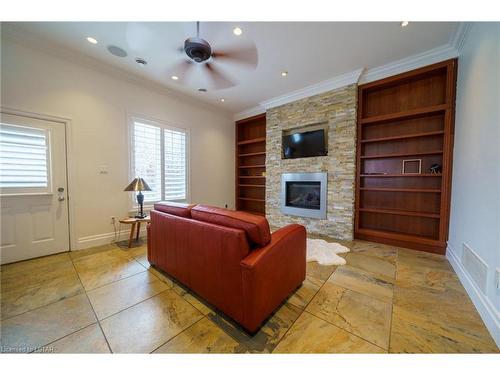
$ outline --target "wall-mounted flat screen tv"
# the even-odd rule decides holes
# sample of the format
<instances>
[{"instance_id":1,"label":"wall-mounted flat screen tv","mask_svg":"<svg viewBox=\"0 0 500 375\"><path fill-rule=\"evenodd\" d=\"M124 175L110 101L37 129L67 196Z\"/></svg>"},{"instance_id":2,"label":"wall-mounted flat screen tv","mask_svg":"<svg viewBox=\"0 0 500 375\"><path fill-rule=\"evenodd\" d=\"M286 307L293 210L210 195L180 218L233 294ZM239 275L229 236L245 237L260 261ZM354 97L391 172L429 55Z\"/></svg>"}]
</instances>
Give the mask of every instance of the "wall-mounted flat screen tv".
<instances>
[{"instance_id":1,"label":"wall-mounted flat screen tv","mask_svg":"<svg viewBox=\"0 0 500 375\"><path fill-rule=\"evenodd\" d=\"M283 159L301 158L319 156L324 156L328 154L328 151L326 146L325 129L321 129L312 131L300 132L283 135L282 143L283 147Z\"/></svg>"}]
</instances>

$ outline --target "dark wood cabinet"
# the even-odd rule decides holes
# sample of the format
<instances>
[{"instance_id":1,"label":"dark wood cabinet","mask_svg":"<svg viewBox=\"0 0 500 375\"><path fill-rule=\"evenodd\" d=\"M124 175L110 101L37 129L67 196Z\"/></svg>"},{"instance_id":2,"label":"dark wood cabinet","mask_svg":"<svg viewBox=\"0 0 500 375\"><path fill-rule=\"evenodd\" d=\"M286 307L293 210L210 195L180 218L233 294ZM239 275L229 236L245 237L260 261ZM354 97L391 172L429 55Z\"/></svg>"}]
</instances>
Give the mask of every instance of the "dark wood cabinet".
<instances>
[{"instance_id":1,"label":"dark wood cabinet","mask_svg":"<svg viewBox=\"0 0 500 375\"><path fill-rule=\"evenodd\" d=\"M448 233L455 103L457 60L453 59L359 86L358 103L355 238L384 243L442 254L445 252ZM438 173L430 167L438 165ZM408 169L403 168L404 160Z\"/></svg>"},{"instance_id":2,"label":"dark wood cabinet","mask_svg":"<svg viewBox=\"0 0 500 375\"><path fill-rule=\"evenodd\" d=\"M265 165L266 155L266 115L262 114L238 121L235 123L236 145L236 209L256 214L265 215L265 184L266 178L265 173L266 169Z\"/></svg>"}]
</instances>

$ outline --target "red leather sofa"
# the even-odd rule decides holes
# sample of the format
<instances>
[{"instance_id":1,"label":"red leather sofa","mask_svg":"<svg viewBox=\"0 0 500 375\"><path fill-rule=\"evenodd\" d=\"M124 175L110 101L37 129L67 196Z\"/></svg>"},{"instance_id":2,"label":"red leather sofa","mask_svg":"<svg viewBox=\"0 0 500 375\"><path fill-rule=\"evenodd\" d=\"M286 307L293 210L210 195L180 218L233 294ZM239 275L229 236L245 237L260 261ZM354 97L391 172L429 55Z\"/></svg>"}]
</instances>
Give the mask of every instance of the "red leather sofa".
<instances>
[{"instance_id":1,"label":"red leather sofa","mask_svg":"<svg viewBox=\"0 0 500 375\"><path fill-rule=\"evenodd\" d=\"M148 260L154 266L172 276L225 314L233 319L250 332L255 332L266 318L279 306L282 301L301 285L305 278L306 268L306 231L303 226L294 224L283 227L271 234L267 219L261 216L203 205L189 205L163 202L156 204L151 212L151 222L148 228Z\"/></svg>"}]
</instances>

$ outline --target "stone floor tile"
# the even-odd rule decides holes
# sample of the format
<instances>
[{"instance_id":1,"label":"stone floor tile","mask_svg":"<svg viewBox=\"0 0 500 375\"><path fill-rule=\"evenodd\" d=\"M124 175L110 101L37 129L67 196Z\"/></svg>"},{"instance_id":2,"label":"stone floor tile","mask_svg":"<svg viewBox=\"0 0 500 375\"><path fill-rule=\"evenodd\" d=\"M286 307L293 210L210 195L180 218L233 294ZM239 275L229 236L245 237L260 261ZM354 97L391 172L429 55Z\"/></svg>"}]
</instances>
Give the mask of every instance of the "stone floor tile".
<instances>
[{"instance_id":1,"label":"stone floor tile","mask_svg":"<svg viewBox=\"0 0 500 375\"><path fill-rule=\"evenodd\" d=\"M271 353L283 336L300 314L302 310L289 303L285 303L279 307L255 334L251 335L246 332L235 322L228 318L216 313L210 313L207 317L226 333L228 334L240 344L238 351L246 351L252 353Z\"/></svg>"},{"instance_id":2,"label":"stone floor tile","mask_svg":"<svg viewBox=\"0 0 500 375\"><path fill-rule=\"evenodd\" d=\"M384 350L352 334L306 312L304 312L292 326L274 350L273 353L387 353Z\"/></svg>"},{"instance_id":3,"label":"stone floor tile","mask_svg":"<svg viewBox=\"0 0 500 375\"><path fill-rule=\"evenodd\" d=\"M346 261L349 266L361 269L365 271L370 272L384 279L392 281L395 279L396 265L388 261L378 257L367 255L361 252L354 252L346 255Z\"/></svg>"},{"instance_id":4,"label":"stone floor tile","mask_svg":"<svg viewBox=\"0 0 500 375\"><path fill-rule=\"evenodd\" d=\"M305 310L312 314L387 350L389 345L392 304L377 299L336 285L330 282L326 282Z\"/></svg>"},{"instance_id":5,"label":"stone floor tile","mask_svg":"<svg viewBox=\"0 0 500 375\"><path fill-rule=\"evenodd\" d=\"M169 288L162 293L118 313L102 321L101 326L113 352L118 353L149 353L155 350L204 316Z\"/></svg>"},{"instance_id":6,"label":"stone floor tile","mask_svg":"<svg viewBox=\"0 0 500 375\"><path fill-rule=\"evenodd\" d=\"M329 279L330 282L340 286L357 292L363 294L374 297L386 302L392 302L393 294L393 285L388 279L357 268L346 265L344 266L340 266L332 275Z\"/></svg>"},{"instance_id":7,"label":"stone floor tile","mask_svg":"<svg viewBox=\"0 0 500 375\"><path fill-rule=\"evenodd\" d=\"M88 296L99 320L103 319L153 296L171 287L161 281L151 273L144 270L145 271L132 276L92 290L88 292Z\"/></svg>"},{"instance_id":8,"label":"stone floor tile","mask_svg":"<svg viewBox=\"0 0 500 375\"><path fill-rule=\"evenodd\" d=\"M157 349L154 353L232 353L239 352L240 345L230 336L225 333L213 323L205 317Z\"/></svg>"},{"instance_id":9,"label":"stone floor tile","mask_svg":"<svg viewBox=\"0 0 500 375\"><path fill-rule=\"evenodd\" d=\"M394 304L393 311L392 324L390 346L389 351L392 353L499 353L498 349L489 335L483 331L476 331L477 327L472 327L472 330L466 329L464 325L458 325L450 321L445 321L431 317L425 313L412 311ZM472 318L468 322L473 326L477 324Z\"/></svg>"},{"instance_id":10,"label":"stone floor tile","mask_svg":"<svg viewBox=\"0 0 500 375\"><path fill-rule=\"evenodd\" d=\"M94 322L94 324L47 345L36 351L36 353L51 354L60 354L65 353L69 354L82 353L110 353L110 351L104 336L98 324Z\"/></svg>"},{"instance_id":11,"label":"stone floor tile","mask_svg":"<svg viewBox=\"0 0 500 375\"><path fill-rule=\"evenodd\" d=\"M83 328L95 322L95 315L85 294L80 294L40 308L2 321L1 326L1 331L2 351L6 351L31 352L47 344Z\"/></svg>"},{"instance_id":12,"label":"stone floor tile","mask_svg":"<svg viewBox=\"0 0 500 375\"><path fill-rule=\"evenodd\" d=\"M191 291L180 283L174 280L173 285L173 290L180 296L194 307L204 315L206 315L213 311L209 303L204 300Z\"/></svg>"},{"instance_id":13,"label":"stone floor tile","mask_svg":"<svg viewBox=\"0 0 500 375\"><path fill-rule=\"evenodd\" d=\"M299 308L300 309L304 309L321 287L325 283L311 276L307 276L303 283L301 287L294 292L289 298L287 302Z\"/></svg>"},{"instance_id":14,"label":"stone floor tile","mask_svg":"<svg viewBox=\"0 0 500 375\"><path fill-rule=\"evenodd\" d=\"M325 282L337 268L338 266L333 265L327 266L319 264L316 260L311 262L307 262L306 267L306 274L318 280Z\"/></svg>"},{"instance_id":15,"label":"stone floor tile","mask_svg":"<svg viewBox=\"0 0 500 375\"><path fill-rule=\"evenodd\" d=\"M2 282L1 289L1 318L5 319L61 300L85 292L79 278L73 267L64 273L52 278L44 278L40 277L37 281L32 278L26 278L20 277L5 283Z\"/></svg>"},{"instance_id":16,"label":"stone floor tile","mask_svg":"<svg viewBox=\"0 0 500 375\"><path fill-rule=\"evenodd\" d=\"M103 252L82 257L74 261L74 265L83 285L87 291L104 285L133 275L144 271L144 267L120 250L116 249Z\"/></svg>"}]
</instances>

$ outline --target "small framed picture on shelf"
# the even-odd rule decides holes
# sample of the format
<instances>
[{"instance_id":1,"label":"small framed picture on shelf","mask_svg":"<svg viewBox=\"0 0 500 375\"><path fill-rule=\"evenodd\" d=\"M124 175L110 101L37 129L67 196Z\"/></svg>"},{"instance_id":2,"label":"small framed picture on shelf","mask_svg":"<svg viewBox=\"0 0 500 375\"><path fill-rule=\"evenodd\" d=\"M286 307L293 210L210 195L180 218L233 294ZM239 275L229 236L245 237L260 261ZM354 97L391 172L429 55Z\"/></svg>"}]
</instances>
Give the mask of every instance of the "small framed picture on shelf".
<instances>
[{"instance_id":1,"label":"small framed picture on shelf","mask_svg":"<svg viewBox=\"0 0 500 375\"><path fill-rule=\"evenodd\" d=\"M402 173L403 174L421 174L421 159L406 159L408 160L403 160Z\"/></svg>"}]
</instances>

